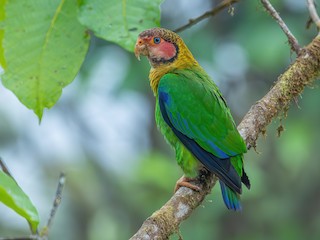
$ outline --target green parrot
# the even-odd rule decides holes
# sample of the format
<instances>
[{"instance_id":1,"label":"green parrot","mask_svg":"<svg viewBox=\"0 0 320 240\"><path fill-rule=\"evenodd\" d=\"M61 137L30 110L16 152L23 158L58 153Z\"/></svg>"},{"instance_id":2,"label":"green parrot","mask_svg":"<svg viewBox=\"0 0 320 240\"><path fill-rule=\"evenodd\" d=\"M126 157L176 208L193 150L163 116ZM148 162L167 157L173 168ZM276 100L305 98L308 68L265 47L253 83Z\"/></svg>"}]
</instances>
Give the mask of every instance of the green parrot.
<instances>
[{"instance_id":1,"label":"green parrot","mask_svg":"<svg viewBox=\"0 0 320 240\"><path fill-rule=\"evenodd\" d=\"M141 54L147 57L151 66L149 77L151 87L156 98L155 114L157 126L167 141L174 149L176 153L176 159L185 175L177 181L176 189L183 186L199 191L199 187L189 182L196 177L201 169L205 169L215 174L219 179L224 202L228 209L241 211L240 196L242 189L242 182L249 189L251 184L243 168L243 154L247 151L246 144L238 132L229 109L217 86L195 59L183 41L175 32L162 28L154 28L143 31L139 36L135 46L135 54L139 60Z\"/></svg>"}]
</instances>

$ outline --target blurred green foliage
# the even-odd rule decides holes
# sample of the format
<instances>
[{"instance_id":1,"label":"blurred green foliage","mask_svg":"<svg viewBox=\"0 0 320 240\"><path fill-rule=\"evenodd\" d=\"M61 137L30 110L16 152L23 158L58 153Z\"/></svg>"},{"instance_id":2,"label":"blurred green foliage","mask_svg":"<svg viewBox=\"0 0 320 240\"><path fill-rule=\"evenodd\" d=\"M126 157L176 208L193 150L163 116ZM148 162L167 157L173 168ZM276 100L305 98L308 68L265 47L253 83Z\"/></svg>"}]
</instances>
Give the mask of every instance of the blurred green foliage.
<instances>
[{"instance_id":1,"label":"blurred green foliage","mask_svg":"<svg viewBox=\"0 0 320 240\"><path fill-rule=\"evenodd\" d=\"M66 151L54 156L47 148L44 154L39 150L39 146L31 141L38 137L31 137L21 128L15 128L16 120L4 110L0 111L1 119L8 119L6 128L0 124L0 150L6 153L3 158L16 157L12 162L12 167L16 163L25 167L33 162L40 170L30 188L44 188L39 196L46 196L41 202L43 217L47 217L45 209L49 209L59 170L67 171L67 183L63 196L63 200L50 234L50 239L61 239L76 240L80 239L97 240L101 239L114 240L127 239L135 233L145 219L169 199L176 181L182 173L174 159L174 154L157 131L154 123L153 110L154 101L147 78L149 66L147 61L138 62L133 55L111 44L94 38L93 45L79 74L79 78L67 97L62 99L48 114L41 127L59 116L66 132L72 136L77 154L69 156ZM253 187L244 191L242 199L243 211L237 214L227 210L222 201L219 187L215 186L212 192L190 218L181 224L181 232L185 240L238 239L320 239L320 181L319 140L320 134L318 105L320 98L317 86L306 89L297 103L292 103L287 118L280 117L267 128L266 136L260 137L256 151L252 149L245 156L246 169ZM286 39L276 22L264 11L258 1L240 1L235 7L234 17L226 11L185 31L181 35L195 56L220 87L238 124L253 103L265 94L294 58ZM304 29L309 16L305 4L298 0L274 1L275 6L301 45L308 44L316 34L315 27ZM203 1L199 3L188 1L165 1L162 5L162 26L174 29L194 17L195 11L203 12L218 1ZM14 217L11 224L0 218L0 234L7 236L28 234L28 230L13 224L17 222ZM103 127L110 128L110 136L104 143L101 136L95 133L90 123L99 124L99 130L105 133ZM103 59L105 68L112 66L112 72L117 72L117 76L104 72L95 77L96 67ZM27 160L24 154L13 155L25 143L32 155ZM30 170L26 169L16 173L17 178L27 178ZM285 129L280 138L277 137L277 129L281 124ZM39 195L29 190L32 199L36 200ZM86 101L91 95L95 96L90 106ZM114 122L121 122L121 128L114 127ZM98 145L103 145L104 151L98 152ZM123 115L132 110L132 116ZM4 136L11 141L7 145ZM114 152L110 146L118 146ZM125 124L132 126L126 131ZM28 120L23 126L30 126ZM44 186L37 186L39 180ZM172 239L179 239L176 234ZM13 173L19 170L12 168ZM97 95L105 97L98 99Z\"/></svg>"}]
</instances>

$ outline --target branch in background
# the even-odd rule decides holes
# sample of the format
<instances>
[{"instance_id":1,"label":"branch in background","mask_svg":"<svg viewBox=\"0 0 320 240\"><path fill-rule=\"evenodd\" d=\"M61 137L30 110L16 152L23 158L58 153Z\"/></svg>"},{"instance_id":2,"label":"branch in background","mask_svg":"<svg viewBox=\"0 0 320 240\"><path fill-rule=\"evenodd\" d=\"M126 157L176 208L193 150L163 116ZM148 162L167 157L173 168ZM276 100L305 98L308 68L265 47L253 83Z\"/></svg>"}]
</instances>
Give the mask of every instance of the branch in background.
<instances>
[{"instance_id":1,"label":"branch in background","mask_svg":"<svg viewBox=\"0 0 320 240\"><path fill-rule=\"evenodd\" d=\"M31 236L27 237L19 237L5 238L1 238L0 236L0 240L41 240L36 236Z\"/></svg>"},{"instance_id":2,"label":"branch in background","mask_svg":"<svg viewBox=\"0 0 320 240\"><path fill-rule=\"evenodd\" d=\"M194 19L190 19L188 24L182 26L173 31L175 32L180 32L196 24L205 19L215 15L227 7L229 7L233 4L239 2L239 0L224 0L215 7L215 8L210 11L206 12L200 16Z\"/></svg>"},{"instance_id":3,"label":"branch in background","mask_svg":"<svg viewBox=\"0 0 320 240\"><path fill-rule=\"evenodd\" d=\"M286 112L289 107L289 103L300 95L306 86L311 85L315 79L320 75L320 37L316 37L308 46L300 51L300 54L284 73L279 76L278 80L274 86L262 99L252 106L238 127L239 132L246 142L248 147L252 146L256 147L256 141L261 133L266 132L266 127L270 124L272 120L282 112ZM146 220L138 231L130 240L151 239L168 239L170 235L178 232L179 224L184 220L189 217L194 209L201 204L204 198L210 191L216 180L212 175L208 174L203 179L197 183L200 188L205 189L201 192L196 192L184 187L180 188L162 208L156 212Z\"/></svg>"},{"instance_id":4,"label":"branch in background","mask_svg":"<svg viewBox=\"0 0 320 240\"><path fill-rule=\"evenodd\" d=\"M55 196L52 209L51 210L49 218L46 226L41 230L40 235L43 238L47 238L49 233L49 230L51 226L57 210L61 202L62 196L62 191L65 184L65 175L64 173L60 173L58 185Z\"/></svg>"},{"instance_id":5,"label":"branch in background","mask_svg":"<svg viewBox=\"0 0 320 240\"><path fill-rule=\"evenodd\" d=\"M291 49L296 52L297 56L298 55L301 49L296 38L294 36L281 18L277 11L276 11L268 0L261 0L261 2L270 15L277 21L283 31L286 35L288 39L290 46L291 44Z\"/></svg>"},{"instance_id":6,"label":"branch in background","mask_svg":"<svg viewBox=\"0 0 320 240\"><path fill-rule=\"evenodd\" d=\"M310 16L312 20L316 25L318 29L319 32L320 29L320 19L316 10L316 9L315 5L314 0L307 0L307 4Z\"/></svg>"}]
</instances>

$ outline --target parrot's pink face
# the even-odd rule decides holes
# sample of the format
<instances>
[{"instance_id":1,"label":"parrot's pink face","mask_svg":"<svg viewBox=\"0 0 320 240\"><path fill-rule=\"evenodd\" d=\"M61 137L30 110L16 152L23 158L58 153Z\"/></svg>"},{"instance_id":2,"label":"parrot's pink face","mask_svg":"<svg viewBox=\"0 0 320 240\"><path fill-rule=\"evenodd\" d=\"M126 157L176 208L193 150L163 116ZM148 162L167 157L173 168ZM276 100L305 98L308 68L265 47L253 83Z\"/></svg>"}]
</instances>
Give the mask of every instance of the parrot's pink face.
<instances>
[{"instance_id":1,"label":"parrot's pink face","mask_svg":"<svg viewBox=\"0 0 320 240\"><path fill-rule=\"evenodd\" d=\"M140 60L140 55L142 55L147 56L151 64L155 63L159 63L172 62L175 58L177 54L177 46L173 43L162 38L159 34L148 31L150 32L145 31L140 34L137 40L135 47L135 53L136 57Z\"/></svg>"}]
</instances>

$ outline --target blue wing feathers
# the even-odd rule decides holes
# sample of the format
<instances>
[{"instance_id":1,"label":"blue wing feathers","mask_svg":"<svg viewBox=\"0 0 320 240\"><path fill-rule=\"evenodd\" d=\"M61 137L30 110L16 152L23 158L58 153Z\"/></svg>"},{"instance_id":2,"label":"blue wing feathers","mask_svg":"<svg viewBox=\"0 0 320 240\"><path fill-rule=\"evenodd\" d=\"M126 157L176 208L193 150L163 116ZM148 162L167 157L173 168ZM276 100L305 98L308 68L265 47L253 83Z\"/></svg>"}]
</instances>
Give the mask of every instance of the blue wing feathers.
<instances>
[{"instance_id":1,"label":"blue wing feathers","mask_svg":"<svg viewBox=\"0 0 320 240\"><path fill-rule=\"evenodd\" d=\"M222 159L230 158L230 156L225 153L219 148L211 141L208 141L209 145L216 151L214 152L217 152L218 157Z\"/></svg>"}]
</instances>

